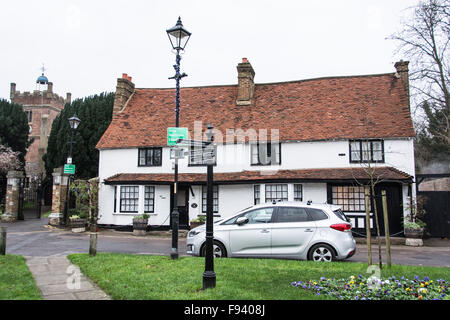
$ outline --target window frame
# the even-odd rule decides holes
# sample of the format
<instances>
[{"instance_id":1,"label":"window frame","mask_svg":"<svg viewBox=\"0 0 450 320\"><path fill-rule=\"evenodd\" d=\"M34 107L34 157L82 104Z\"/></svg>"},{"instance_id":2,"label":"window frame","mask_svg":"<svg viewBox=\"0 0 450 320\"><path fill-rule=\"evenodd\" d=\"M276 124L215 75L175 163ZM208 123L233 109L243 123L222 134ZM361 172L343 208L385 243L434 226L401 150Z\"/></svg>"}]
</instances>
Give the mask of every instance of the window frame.
<instances>
[{"instance_id":1,"label":"window frame","mask_svg":"<svg viewBox=\"0 0 450 320\"><path fill-rule=\"evenodd\" d=\"M303 184L300 184L297 183L293 184L293 197L294 201L301 202L303 202ZM297 194L297 196L299 191L301 196L300 198L296 197L296 193ZM296 190L296 187L300 187L300 191ZM298 200L299 199L301 200Z\"/></svg>"},{"instance_id":2,"label":"window frame","mask_svg":"<svg viewBox=\"0 0 450 320\"><path fill-rule=\"evenodd\" d=\"M144 213L154 213L155 211L155 190L156 190L155 186L150 185L146 185L145 187L144 185ZM148 210L146 209L150 206L147 202L147 200L152 200L153 202L151 206L152 210ZM152 189L152 192L147 193L147 188ZM147 194L153 195L153 197L147 198Z\"/></svg>"},{"instance_id":3,"label":"window frame","mask_svg":"<svg viewBox=\"0 0 450 320\"><path fill-rule=\"evenodd\" d=\"M284 192L286 195L286 197L284 199L282 195L281 203L283 201L288 201L289 199L289 189L288 184L266 184L265 187L265 203L272 203L275 199L275 201L279 199L279 198L272 199L272 197L268 197L268 192L270 192L272 194L274 191L272 190L269 191L268 189L270 189L275 186L281 186L283 190L279 191L283 194ZM283 188L285 185L286 189L284 191ZM276 194L277 190L275 190L275 191Z\"/></svg>"},{"instance_id":4,"label":"window frame","mask_svg":"<svg viewBox=\"0 0 450 320\"><path fill-rule=\"evenodd\" d=\"M261 185L254 185L254 205L260 204L261 202Z\"/></svg>"},{"instance_id":5,"label":"window frame","mask_svg":"<svg viewBox=\"0 0 450 320\"><path fill-rule=\"evenodd\" d=\"M217 185L213 185L213 213L218 213L219 211L219 186ZM207 213L207 187L206 185L202 185L202 213Z\"/></svg>"},{"instance_id":6,"label":"window frame","mask_svg":"<svg viewBox=\"0 0 450 320\"><path fill-rule=\"evenodd\" d=\"M139 209L139 186L132 185L130 186L126 185L124 186L120 186L119 193L120 193L119 198L119 212L124 213L138 213ZM134 200L135 202L136 203L132 206L137 209L136 210L132 210L128 211L129 210L123 210L123 201L126 200ZM122 192L123 187L124 188L137 188L137 192L135 191L131 193L132 192ZM124 199L123 194L131 194L136 195L137 193L137 198L125 198Z\"/></svg>"},{"instance_id":7,"label":"window frame","mask_svg":"<svg viewBox=\"0 0 450 320\"><path fill-rule=\"evenodd\" d=\"M382 139L366 139L368 140L360 139L351 139L353 140L349 140L349 159L350 163L385 163L385 157L384 140ZM375 150L376 151L381 151L381 160L374 160L374 150L373 145L374 147L374 142L380 142L381 144L381 150ZM369 159L365 160L363 158L363 143L365 143L366 141L369 144L370 148ZM353 152L355 152L359 151L359 160L354 160L352 155L352 143L359 143L359 148L358 150L354 150Z\"/></svg>"},{"instance_id":8,"label":"window frame","mask_svg":"<svg viewBox=\"0 0 450 320\"><path fill-rule=\"evenodd\" d=\"M147 148L138 148L138 167L158 167L162 166L163 151L163 147L149 147ZM159 164L154 164L155 162L155 155L154 151L156 150L160 150L160 155ZM148 164L148 153L150 150L153 151L151 156L153 164ZM145 151L145 156L143 157L145 160L145 164L141 164L141 151Z\"/></svg>"},{"instance_id":9,"label":"window frame","mask_svg":"<svg viewBox=\"0 0 450 320\"><path fill-rule=\"evenodd\" d=\"M278 146L279 162L277 163L272 163L272 142L268 142L264 143L256 142L258 143L251 143L250 146L250 165L253 166L262 166L281 165L282 161L281 144L281 142L278 142ZM259 152L259 148L260 144L264 144L268 147L270 144L270 148L266 147L266 156L270 161L269 163L263 164L261 161ZM254 152L254 146L256 146L257 156L257 160L256 164L253 160ZM270 149L270 157L267 153ZM275 156L275 162L276 160L276 154Z\"/></svg>"},{"instance_id":10,"label":"window frame","mask_svg":"<svg viewBox=\"0 0 450 320\"><path fill-rule=\"evenodd\" d=\"M365 195L364 186L355 185L347 184L334 184L330 186L330 203L341 207L343 212L356 213L366 213L365 199ZM354 197L352 198L343 196L342 198L334 197L334 194L339 194L339 189L334 192L333 188L340 188L338 187L345 188L357 188L360 190L356 193L359 194L359 198ZM342 201L349 200L358 200L359 202L358 204L354 203L341 204L334 201L335 199L338 200L344 200ZM351 194L355 195L355 192L350 193L350 192L341 191L342 194ZM369 200L369 211L372 212L372 204ZM355 208L354 210L350 210L349 206L354 206ZM359 210L355 210L357 205Z\"/></svg>"}]
</instances>

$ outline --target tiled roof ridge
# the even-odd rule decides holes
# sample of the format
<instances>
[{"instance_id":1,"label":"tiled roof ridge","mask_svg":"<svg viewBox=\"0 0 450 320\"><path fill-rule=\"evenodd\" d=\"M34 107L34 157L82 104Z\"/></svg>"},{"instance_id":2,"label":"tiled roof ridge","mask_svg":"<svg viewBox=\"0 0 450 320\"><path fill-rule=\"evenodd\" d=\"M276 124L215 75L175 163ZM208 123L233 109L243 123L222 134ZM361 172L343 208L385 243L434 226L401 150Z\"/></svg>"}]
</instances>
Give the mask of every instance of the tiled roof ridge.
<instances>
[{"instance_id":1,"label":"tiled roof ridge","mask_svg":"<svg viewBox=\"0 0 450 320\"><path fill-rule=\"evenodd\" d=\"M376 77L391 76L395 76L395 73L391 72L391 73L370 74L360 75L353 75L331 76L327 76L295 80L279 81L271 82L255 83L255 86L273 85L277 85L307 82L325 80L340 79L353 78ZM237 87L239 84L219 84L215 85L209 85L187 86L183 86L180 90L187 89L206 88L229 87ZM154 88L143 87L139 88L135 88L135 90L173 90L176 88L172 87L160 88Z\"/></svg>"}]
</instances>

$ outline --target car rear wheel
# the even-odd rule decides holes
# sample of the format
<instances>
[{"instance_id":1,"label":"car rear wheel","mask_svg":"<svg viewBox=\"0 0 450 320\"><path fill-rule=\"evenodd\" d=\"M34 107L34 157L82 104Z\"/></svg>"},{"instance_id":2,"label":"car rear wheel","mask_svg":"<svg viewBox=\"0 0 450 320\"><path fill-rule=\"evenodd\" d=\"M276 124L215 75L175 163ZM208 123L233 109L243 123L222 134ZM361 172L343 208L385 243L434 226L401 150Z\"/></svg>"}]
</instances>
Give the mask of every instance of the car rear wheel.
<instances>
[{"instance_id":1,"label":"car rear wheel","mask_svg":"<svg viewBox=\"0 0 450 320\"><path fill-rule=\"evenodd\" d=\"M336 256L332 247L326 244L318 244L313 246L309 252L308 259L317 262L330 262L336 260Z\"/></svg>"},{"instance_id":2,"label":"car rear wheel","mask_svg":"<svg viewBox=\"0 0 450 320\"><path fill-rule=\"evenodd\" d=\"M223 258L227 256L225 247L219 242L218 241L214 241L213 244L213 254L214 258ZM202 257L205 257L206 253L206 244L204 244L202 248Z\"/></svg>"}]
</instances>

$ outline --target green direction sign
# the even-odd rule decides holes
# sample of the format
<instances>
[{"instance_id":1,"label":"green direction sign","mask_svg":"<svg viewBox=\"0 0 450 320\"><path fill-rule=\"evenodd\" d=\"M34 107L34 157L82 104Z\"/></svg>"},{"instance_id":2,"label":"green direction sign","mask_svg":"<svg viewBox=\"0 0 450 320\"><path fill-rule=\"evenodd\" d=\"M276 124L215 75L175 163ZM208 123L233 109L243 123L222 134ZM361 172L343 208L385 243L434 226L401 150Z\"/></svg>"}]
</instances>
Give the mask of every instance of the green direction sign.
<instances>
[{"instance_id":1,"label":"green direction sign","mask_svg":"<svg viewBox=\"0 0 450 320\"><path fill-rule=\"evenodd\" d=\"M64 167L64 173L69 174L75 174L75 165L71 164L65 164Z\"/></svg>"},{"instance_id":2,"label":"green direction sign","mask_svg":"<svg viewBox=\"0 0 450 320\"><path fill-rule=\"evenodd\" d=\"M169 146L173 146L176 145L176 141L179 139L188 139L188 128L173 127L169 127L168 129L167 127L167 143Z\"/></svg>"}]
</instances>

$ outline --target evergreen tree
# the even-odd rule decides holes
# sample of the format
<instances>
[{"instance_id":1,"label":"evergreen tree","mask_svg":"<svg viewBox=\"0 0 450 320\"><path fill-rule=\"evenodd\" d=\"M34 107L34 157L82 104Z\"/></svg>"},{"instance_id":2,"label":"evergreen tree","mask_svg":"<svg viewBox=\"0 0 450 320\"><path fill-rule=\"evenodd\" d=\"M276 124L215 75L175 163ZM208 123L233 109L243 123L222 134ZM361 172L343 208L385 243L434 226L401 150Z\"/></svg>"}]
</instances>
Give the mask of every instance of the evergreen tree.
<instances>
[{"instance_id":1,"label":"evergreen tree","mask_svg":"<svg viewBox=\"0 0 450 320\"><path fill-rule=\"evenodd\" d=\"M53 122L48 142L47 153L44 158L47 175L49 178L54 169L64 165L69 154L71 131L68 120L71 117L76 114L81 121L80 125L74 133L74 141L72 155L73 162L76 166L76 177L86 179L98 176L98 169L99 153L95 146L111 122L114 97L114 93L101 93L101 94L75 100L70 104L66 104L64 108Z\"/></svg>"},{"instance_id":2,"label":"evergreen tree","mask_svg":"<svg viewBox=\"0 0 450 320\"><path fill-rule=\"evenodd\" d=\"M3 146L11 148L12 151L19 152L19 159L24 167L25 163L24 158L28 148L32 141L29 138L29 131L28 118L21 105L15 103L11 103L4 99L0 99L0 142Z\"/></svg>"}]
</instances>

